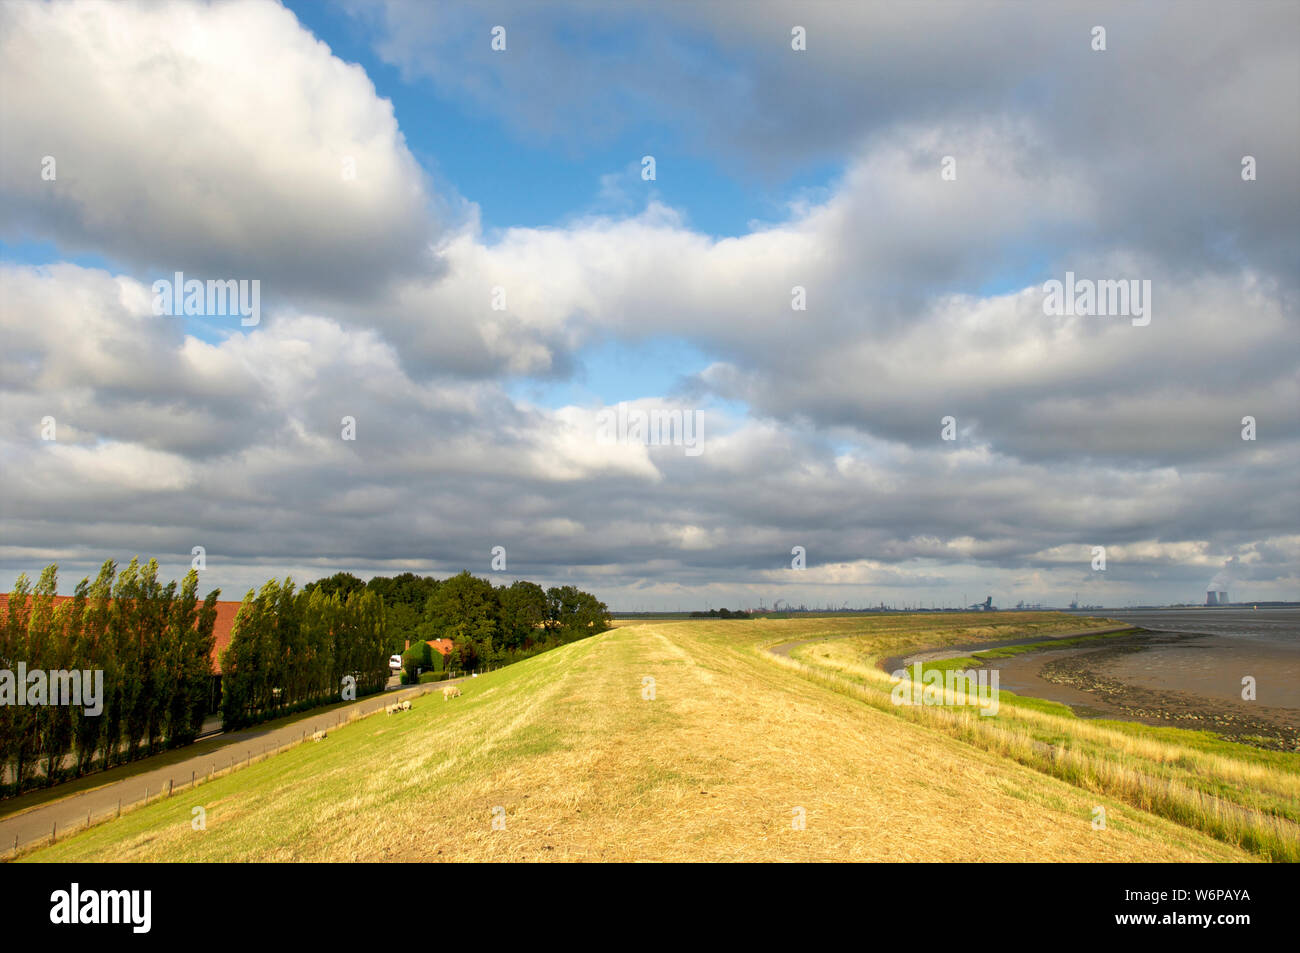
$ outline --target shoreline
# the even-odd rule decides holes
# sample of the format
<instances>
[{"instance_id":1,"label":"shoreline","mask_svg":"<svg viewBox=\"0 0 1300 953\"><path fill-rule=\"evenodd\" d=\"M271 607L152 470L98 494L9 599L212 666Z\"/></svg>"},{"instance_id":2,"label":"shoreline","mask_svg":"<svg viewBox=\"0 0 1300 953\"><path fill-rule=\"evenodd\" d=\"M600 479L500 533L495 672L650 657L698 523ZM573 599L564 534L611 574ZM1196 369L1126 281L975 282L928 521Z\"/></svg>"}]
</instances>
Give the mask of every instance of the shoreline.
<instances>
[{"instance_id":1,"label":"shoreline","mask_svg":"<svg viewBox=\"0 0 1300 953\"><path fill-rule=\"evenodd\" d=\"M917 650L906 655L892 656L880 659L876 665L887 674L920 663L948 660L991 650L1050 642L1108 636L1124 632L1140 632L1141 628L1132 623L1100 629L1088 629L1050 635L1041 635L1021 638ZM794 649L796 645L791 644L789 648Z\"/></svg>"},{"instance_id":2,"label":"shoreline","mask_svg":"<svg viewBox=\"0 0 1300 953\"><path fill-rule=\"evenodd\" d=\"M884 668L886 664L905 659L917 660L914 656L926 655L923 661L935 660L940 655L958 657L976 651L1062 639L1068 639L1111 634L1140 628L1133 623L1098 629L1087 629L1055 634L1045 634L1008 640L971 643L964 646L950 646L942 648L916 650L909 656L893 656L879 660L876 664L889 674L896 668ZM791 641L763 647L762 651L789 658L794 650L806 645L857 637L863 633L853 631L840 634Z\"/></svg>"},{"instance_id":3,"label":"shoreline","mask_svg":"<svg viewBox=\"0 0 1300 953\"><path fill-rule=\"evenodd\" d=\"M1167 687L1143 686L1109 672L1134 655L1163 647L1193 647L1206 638L1205 634L1161 632L1131 626L1124 629L1075 636L1076 640L1098 638L1098 645L1059 647L1045 644L1068 636L1019 640L1009 643L921 651L881 660L878 664L887 674L916 664L972 657L971 670L998 670L1002 689L1023 696L1065 705L1082 719L1108 718L1125 720L1156 727L1170 727L1211 732L1228 740L1267 750L1300 752L1300 710L1292 707L1265 704ZM1015 644L1042 646L1022 654L999 658L980 658L984 651ZM1105 638L1131 628L1131 634Z\"/></svg>"}]
</instances>

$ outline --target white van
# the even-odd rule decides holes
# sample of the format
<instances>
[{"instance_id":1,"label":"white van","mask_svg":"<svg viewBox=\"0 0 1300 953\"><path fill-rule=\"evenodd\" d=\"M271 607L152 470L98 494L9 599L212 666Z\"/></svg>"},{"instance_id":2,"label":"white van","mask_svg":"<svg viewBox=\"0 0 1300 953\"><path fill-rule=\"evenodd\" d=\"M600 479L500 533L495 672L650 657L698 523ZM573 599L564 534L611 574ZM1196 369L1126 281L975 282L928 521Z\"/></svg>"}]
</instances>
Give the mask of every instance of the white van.
<instances>
[{"instance_id":1,"label":"white van","mask_svg":"<svg viewBox=\"0 0 1300 953\"><path fill-rule=\"evenodd\" d=\"M390 670L395 672L401 670L402 666L402 658L400 654L395 654L390 656L389 663Z\"/></svg>"}]
</instances>

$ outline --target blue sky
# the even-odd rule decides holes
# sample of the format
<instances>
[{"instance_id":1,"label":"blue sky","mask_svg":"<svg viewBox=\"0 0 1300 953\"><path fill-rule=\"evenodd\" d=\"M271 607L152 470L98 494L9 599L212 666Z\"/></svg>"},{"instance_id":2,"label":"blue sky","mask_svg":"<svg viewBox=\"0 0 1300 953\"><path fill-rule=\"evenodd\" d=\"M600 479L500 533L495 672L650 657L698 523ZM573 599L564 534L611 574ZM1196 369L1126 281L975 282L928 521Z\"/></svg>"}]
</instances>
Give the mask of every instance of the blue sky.
<instances>
[{"instance_id":1,"label":"blue sky","mask_svg":"<svg viewBox=\"0 0 1300 953\"><path fill-rule=\"evenodd\" d=\"M6 486L0 568L36 572L48 557L81 569L132 552L181 555L207 545L215 584L239 588L275 574L475 567L496 542L540 577L597 586L613 603L737 605L780 595L817 601L1037 599L1115 603L1195 597L1229 563L1234 594L1293 595L1300 555L1295 519L1295 241L1297 157L1295 13L1258 5L1236 31L1206 33L1194 8L1101 3L1113 46L1104 54L1089 49L1090 18L1051 4L950 3L940 18L913 4L529 3L173 2L161 4L0 4L0 81L27 88L0 109L0 266L64 264L58 269L3 268L0 450L18 477ZM1069 270L1088 277L1153 281L1157 305L1151 326L1046 315L1031 290ZM147 317L143 290L173 274L261 280L262 322L253 329L225 317ZM691 457L670 446L610 448L595 437L601 406L632 400L702 410L708 453ZM510 23L510 57L490 52L490 24ZM791 50L789 16L808 25L808 51ZM791 321L789 288L807 286L809 310ZM807 575L784 569L795 544L808 547ZM58 446L34 435L46 415L59 419ZM360 421L357 445L339 440L342 414ZM1092 545L1112 547L1105 574L1090 569ZM1259 181L1240 178L1244 150L1259 158ZM938 173L944 154L957 156L957 186ZM1257 444L1238 433L1245 414L1260 420ZM494 287L510 288L509 308L487 307ZM958 419L956 443L940 438L942 416ZM58 180L32 173L57 153ZM656 180L640 179L645 154L656 157Z\"/></svg>"},{"instance_id":2,"label":"blue sky","mask_svg":"<svg viewBox=\"0 0 1300 953\"><path fill-rule=\"evenodd\" d=\"M408 147L441 195L456 194L476 204L487 240L503 229L561 227L587 215L636 215L651 199L673 208L691 230L717 238L741 236L764 224L787 220L791 200L828 194L844 171L844 161L807 161L780 180L764 179L742 164L699 154L675 125L650 116L624 123L615 134L579 139L522 135L497 116L457 97L442 94L431 80L407 77L376 54L372 25L329 2L290 2L285 5L336 57L363 67L380 97L390 100ZM700 372L713 360L699 346L681 339L663 337L631 344L614 340L585 345L573 356L573 379L507 379L508 393L548 407L599 400L611 402L672 393L684 376ZM32 265L60 261L130 273L121 263L97 254L62 248L49 240L0 243L2 260ZM1036 280L1048 263L1044 251L1022 247L1001 273L983 277L969 292L982 295L1005 293ZM231 333L227 318L184 317L185 331L211 344ZM656 156L656 180L642 180L640 159L645 155ZM627 43L627 37L615 29L602 42L614 44Z\"/></svg>"},{"instance_id":3,"label":"blue sky","mask_svg":"<svg viewBox=\"0 0 1300 953\"><path fill-rule=\"evenodd\" d=\"M583 215L635 215L652 199L674 208L690 228L716 238L744 235L757 223L784 221L791 198L828 187L843 170L842 163L816 163L779 183L765 182L692 153L670 125L652 121L631 122L613 138L579 142L518 135L497 117L439 93L432 81L403 79L400 71L377 56L362 22L331 2L287 2L302 24L343 60L363 67L379 95L391 101L406 143L440 193L456 193L477 205L486 237L509 227L560 227ZM520 379L506 381L509 393L548 407L599 400L613 402L671 393L683 376L704 370L711 359L692 343L670 337L629 345L614 340L586 346L574 357L575 375L567 381ZM63 261L116 272L131 270L99 254L63 249L50 240L0 242L0 259L27 265ZM184 317L185 331L209 343L218 343L231 329L227 318ZM642 180L640 159L646 154L657 157L656 180Z\"/></svg>"},{"instance_id":4,"label":"blue sky","mask_svg":"<svg viewBox=\"0 0 1300 953\"><path fill-rule=\"evenodd\" d=\"M471 105L441 96L432 81L405 82L399 70L377 56L362 23L332 3L292 2L286 4L305 26L340 58L363 66L380 96L391 101L409 148L440 188L450 187L479 206L485 230L560 225L577 215L617 210L600 204L602 176L617 175L630 198L642 206L650 194L684 214L690 227L718 238L746 234L753 222L785 219L787 200L802 189L826 186L843 168L841 163L817 163L778 183L764 183L690 152L673 125L647 119L627 123L611 140L603 136L581 141L520 135L488 112L476 112ZM658 167L655 182L642 181L638 166L643 155L655 155ZM606 41L615 44L625 41L615 30Z\"/></svg>"}]
</instances>

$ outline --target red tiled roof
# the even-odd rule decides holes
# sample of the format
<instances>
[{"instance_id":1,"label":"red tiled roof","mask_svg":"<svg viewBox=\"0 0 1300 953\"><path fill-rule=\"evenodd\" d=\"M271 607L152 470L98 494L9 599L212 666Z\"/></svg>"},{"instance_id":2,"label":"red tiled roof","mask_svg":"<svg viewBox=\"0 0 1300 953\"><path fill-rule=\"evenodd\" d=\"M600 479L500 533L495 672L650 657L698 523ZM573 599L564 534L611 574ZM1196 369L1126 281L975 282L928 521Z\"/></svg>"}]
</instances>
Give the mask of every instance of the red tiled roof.
<instances>
[{"instance_id":1,"label":"red tiled roof","mask_svg":"<svg viewBox=\"0 0 1300 953\"><path fill-rule=\"evenodd\" d=\"M216 606L216 617L213 630L214 642L212 655L214 672L221 675L220 654L230 645L234 621L242 602L228 601L217 601Z\"/></svg>"},{"instance_id":2,"label":"red tiled roof","mask_svg":"<svg viewBox=\"0 0 1300 953\"><path fill-rule=\"evenodd\" d=\"M441 639L429 640L426 642L432 649L444 656L448 656L454 648L452 640L439 638Z\"/></svg>"},{"instance_id":3,"label":"red tiled roof","mask_svg":"<svg viewBox=\"0 0 1300 953\"><path fill-rule=\"evenodd\" d=\"M214 625L214 643L212 653L213 666L215 674L221 674L220 657L221 653L230 644L234 620L242 602L226 601L217 601L216 606L216 617ZM7 617L8 605L8 593L0 593L0 617ZM72 596L54 596L53 601L56 606L72 599ZM202 599L198 604L201 608Z\"/></svg>"}]
</instances>

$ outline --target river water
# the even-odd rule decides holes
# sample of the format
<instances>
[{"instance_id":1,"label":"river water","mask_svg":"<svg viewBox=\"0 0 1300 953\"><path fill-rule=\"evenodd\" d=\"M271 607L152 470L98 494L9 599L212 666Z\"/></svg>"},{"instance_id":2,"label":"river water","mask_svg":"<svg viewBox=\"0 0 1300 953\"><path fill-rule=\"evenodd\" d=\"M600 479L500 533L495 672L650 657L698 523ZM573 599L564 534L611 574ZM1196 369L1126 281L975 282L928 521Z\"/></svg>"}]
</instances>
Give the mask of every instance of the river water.
<instances>
[{"instance_id":1,"label":"river water","mask_svg":"<svg viewBox=\"0 0 1300 953\"><path fill-rule=\"evenodd\" d=\"M1178 610L1106 610L1095 613L1155 630L1182 633L1205 634L1256 642L1265 641L1300 651L1300 608L1230 609Z\"/></svg>"}]
</instances>

